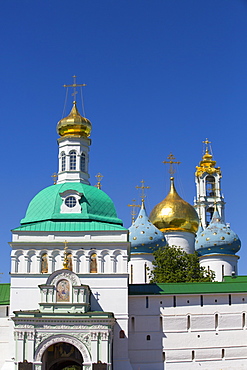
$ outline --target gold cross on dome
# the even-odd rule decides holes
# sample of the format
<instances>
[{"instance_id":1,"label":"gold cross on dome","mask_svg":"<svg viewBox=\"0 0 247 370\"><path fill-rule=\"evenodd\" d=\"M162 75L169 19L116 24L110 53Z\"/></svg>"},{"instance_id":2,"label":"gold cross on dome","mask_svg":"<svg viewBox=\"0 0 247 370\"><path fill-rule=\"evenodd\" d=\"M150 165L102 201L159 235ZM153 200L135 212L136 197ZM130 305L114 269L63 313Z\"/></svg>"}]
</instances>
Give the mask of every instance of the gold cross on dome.
<instances>
[{"instance_id":1,"label":"gold cross on dome","mask_svg":"<svg viewBox=\"0 0 247 370\"><path fill-rule=\"evenodd\" d=\"M140 186L136 186L136 189L141 189L141 199L143 204L145 197L146 199L145 190L145 189L149 189L151 187L147 186L144 186L145 181L143 180L141 180L141 184L143 185Z\"/></svg>"},{"instance_id":2,"label":"gold cross on dome","mask_svg":"<svg viewBox=\"0 0 247 370\"><path fill-rule=\"evenodd\" d=\"M211 144L211 142L206 138L205 142L204 140L203 143L204 144L206 145L206 152L207 154L209 150L208 149L209 144Z\"/></svg>"},{"instance_id":3,"label":"gold cross on dome","mask_svg":"<svg viewBox=\"0 0 247 370\"><path fill-rule=\"evenodd\" d=\"M57 183L57 179L58 177L57 173L52 173L54 174L50 176L53 178L53 183L56 184Z\"/></svg>"},{"instance_id":4,"label":"gold cross on dome","mask_svg":"<svg viewBox=\"0 0 247 370\"><path fill-rule=\"evenodd\" d=\"M133 204L128 204L128 207L132 207L131 213L132 219L132 224L133 224L135 220L135 218L136 214L137 216L136 207L140 207L140 205L137 205L135 202L137 201L134 199L132 200Z\"/></svg>"},{"instance_id":5,"label":"gold cross on dome","mask_svg":"<svg viewBox=\"0 0 247 370\"><path fill-rule=\"evenodd\" d=\"M103 188L102 187L101 182L104 176L99 172L96 176L95 174L95 176L98 181L96 185L94 186L97 187L99 189Z\"/></svg>"},{"instance_id":6,"label":"gold cross on dome","mask_svg":"<svg viewBox=\"0 0 247 370\"><path fill-rule=\"evenodd\" d=\"M75 75L71 77L73 78L73 84L63 85L63 87L67 87L65 88L72 87L73 89L73 90L72 96L74 97L74 101L76 101L76 94L78 93L76 89L76 87L83 87L87 85L85 84L77 84L76 81L77 76Z\"/></svg>"},{"instance_id":7,"label":"gold cross on dome","mask_svg":"<svg viewBox=\"0 0 247 370\"><path fill-rule=\"evenodd\" d=\"M172 153L170 153L167 158L169 160L167 161L163 161L162 163L171 165L169 166L169 170L168 170L170 174L171 175L175 174L176 171L174 167L173 168L173 164L178 164L178 165L182 162L178 161L173 161L176 159Z\"/></svg>"}]
</instances>

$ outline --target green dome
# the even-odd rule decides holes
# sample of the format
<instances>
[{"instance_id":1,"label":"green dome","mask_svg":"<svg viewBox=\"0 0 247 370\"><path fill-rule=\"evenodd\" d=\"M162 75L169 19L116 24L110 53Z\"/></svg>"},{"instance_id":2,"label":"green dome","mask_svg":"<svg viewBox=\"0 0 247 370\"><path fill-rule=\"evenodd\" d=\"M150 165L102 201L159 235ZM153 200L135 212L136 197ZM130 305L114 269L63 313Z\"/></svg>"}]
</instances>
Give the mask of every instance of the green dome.
<instances>
[{"instance_id":1,"label":"green dome","mask_svg":"<svg viewBox=\"0 0 247 370\"><path fill-rule=\"evenodd\" d=\"M81 222L82 221L96 221L122 225L122 221L117 216L114 204L108 195L101 190L95 187L81 183L67 182L50 186L40 191L31 201L28 207L25 218L20 221L22 225L43 221L47 221L51 220L56 221L69 221L73 220ZM60 194L64 193L66 190L68 194L70 190L73 196L73 192L77 192L81 194L81 198L79 202L81 207L81 213L61 213L61 207L63 200Z\"/></svg>"}]
</instances>

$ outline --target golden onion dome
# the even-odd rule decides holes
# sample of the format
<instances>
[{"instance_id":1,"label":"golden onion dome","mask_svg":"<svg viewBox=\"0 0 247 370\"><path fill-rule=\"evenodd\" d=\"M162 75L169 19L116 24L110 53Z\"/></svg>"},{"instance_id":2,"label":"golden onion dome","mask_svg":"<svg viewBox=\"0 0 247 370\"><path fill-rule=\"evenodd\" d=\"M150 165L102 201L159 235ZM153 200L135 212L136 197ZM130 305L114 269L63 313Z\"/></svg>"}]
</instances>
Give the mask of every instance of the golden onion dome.
<instances>
[{"instance_id":1,"label":"golden onion dome","mask_svg":"<svg viewBox=\"0 0 247 370\"><path fill-rule=\"evenodd\" d=\"M57 125L57 131L60 136L78 136L89 137L91 132L91 128L92 126L90 121L84 117L81 116L77 108L76 103L74 100L73 105L70 114L66 117L60 120Z\"/></svg>"},{"instance_id":2,"label":"golden onion dome","mask_svg":"<svg viewBox=\"0 0 247 370\"><path fill-rule=\"evenodd\" d=\"M171 183L170 190L168 194L165 199L154 207L150 215L150 219L153 224L159 229L163 232L176 231L181 231L190 232L196 234L199 224L199 219L196 211L193 206L192 206L181 198L178 194L175 188L174 183L174 179L175 178L171 177Z\"/></svg>"}]
</instances>

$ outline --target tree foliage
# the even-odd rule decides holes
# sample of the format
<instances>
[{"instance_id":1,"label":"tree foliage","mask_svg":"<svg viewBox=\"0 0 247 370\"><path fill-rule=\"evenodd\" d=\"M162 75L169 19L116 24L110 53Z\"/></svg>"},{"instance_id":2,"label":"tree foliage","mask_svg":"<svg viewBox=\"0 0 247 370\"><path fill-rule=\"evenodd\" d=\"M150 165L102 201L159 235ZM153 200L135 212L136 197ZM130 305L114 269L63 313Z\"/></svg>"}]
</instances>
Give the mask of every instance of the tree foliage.
<instances>
[{"instance_id":1,"label":"tree foliage","mask_svg":"<svg viewBox=\"0 0 247 370\"><path fill-rule=\"evenodd\" d=\"M197 252L195 252L192 254L188 254L179 247L173 246L166 246L160 248L153 253L154 257L153 264L153 269L150 273L150 283L163 283L186 282L208 282L213 281L215 277L215 273L211 270L206 270L204 267L200 266L199 259Z\"/></svg>"}]
</instances>

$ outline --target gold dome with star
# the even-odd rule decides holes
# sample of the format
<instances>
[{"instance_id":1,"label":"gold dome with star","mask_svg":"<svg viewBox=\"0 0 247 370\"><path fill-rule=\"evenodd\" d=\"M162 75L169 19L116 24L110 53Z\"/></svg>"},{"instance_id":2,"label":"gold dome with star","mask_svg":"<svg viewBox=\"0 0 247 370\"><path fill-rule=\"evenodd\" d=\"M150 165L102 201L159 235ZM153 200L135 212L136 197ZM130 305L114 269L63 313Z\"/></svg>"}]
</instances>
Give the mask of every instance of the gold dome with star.
<instances>
[{"instance_id":1,"label":"gold dome with star","mask_svg":"<svg viewBox=\"0 0 247 370\"><path fill-rule=\"evenodd\" d=\"M199 224L199 219L196 211L193 206L192 206L181 198L178 194L175 188L174 183L174 179L172 176L171 179L170 190L166 198L154 207L150 215L150 220L157 228L163 232L176 231L183 231L192 233L196 234Z\"/></svg>"},{"instance_id":2,"label":"gold dome with star","mask_svg":"<svg viewBox=\"0 0 247 370\"><path fill-rule=\"evenodd\" d=\"M73 101L73 106L69 115L66 117L60 120L57 125L57 131L59 135L63 137L66 136L74 136L89 137L91 132L91 128L92 126L90 121L86 118L82 116L81 115L78 110L76 105L76 101Z\"/></svg>"}]
</instances>

